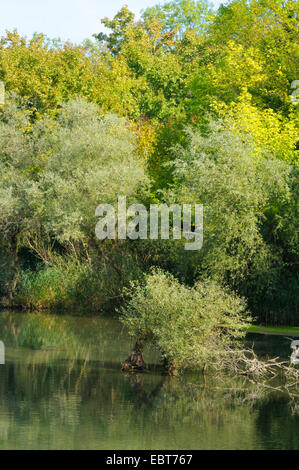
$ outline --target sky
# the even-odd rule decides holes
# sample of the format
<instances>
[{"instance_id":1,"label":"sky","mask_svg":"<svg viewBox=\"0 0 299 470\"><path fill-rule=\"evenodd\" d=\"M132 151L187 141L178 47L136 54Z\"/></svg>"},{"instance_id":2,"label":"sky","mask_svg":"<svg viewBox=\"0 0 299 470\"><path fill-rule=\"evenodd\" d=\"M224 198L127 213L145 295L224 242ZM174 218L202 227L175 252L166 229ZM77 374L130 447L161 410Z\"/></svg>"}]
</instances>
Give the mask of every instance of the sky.
<instances>
[{"instance_id":1,"label":"sky","mask_svg":"<svg viewBox=\"0 0 299 470\"><path fill-rule=\"evenodd\" d=\"M5 35L5 30L10 30L17 29L22 36L32 37L33 33L43 33L52 38L59 38L63 40L69 40L75 43L79 43L86 38L91 38L94 33L100 32L103 28L100 22L101 18L106 17L113 18L125 3L137 16L142 9L164 2L157 0L44 0L0 0L0 36ZM218 7L222 0L213 0L214 6Z\"/></svg>"}]
</instances>

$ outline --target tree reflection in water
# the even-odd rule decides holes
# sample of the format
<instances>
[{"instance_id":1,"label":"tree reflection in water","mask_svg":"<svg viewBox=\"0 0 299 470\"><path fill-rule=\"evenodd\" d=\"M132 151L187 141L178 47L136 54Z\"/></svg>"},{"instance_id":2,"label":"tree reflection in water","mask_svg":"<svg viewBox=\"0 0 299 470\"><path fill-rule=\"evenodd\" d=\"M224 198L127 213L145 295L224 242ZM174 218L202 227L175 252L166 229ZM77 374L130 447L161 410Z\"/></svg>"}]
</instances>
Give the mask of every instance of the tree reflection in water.
<instances>
[{"instance_id":1,"label":"tree reflection in water","mask_svg":"<svg viewBox=\"0 0 299 470\"><path fill-rule=\"evenodd\" d=\"M147 362L151 364L151 370L143 374L127 375L120 372L121 360L131 344L118 322L112 319L54 317L45 315L18 315L5 313L0 316L0 334L7 347L7 364L0 367L0 448L115 449L266 449L276 448L298 449L299 416L293 413L296 402L290 403L289 398L283 394L267 390L243 378L238 379L210 374L205 377L196 373L174 378L163 376L152 351L147 351Z\"/></svg>"}]
</instances>

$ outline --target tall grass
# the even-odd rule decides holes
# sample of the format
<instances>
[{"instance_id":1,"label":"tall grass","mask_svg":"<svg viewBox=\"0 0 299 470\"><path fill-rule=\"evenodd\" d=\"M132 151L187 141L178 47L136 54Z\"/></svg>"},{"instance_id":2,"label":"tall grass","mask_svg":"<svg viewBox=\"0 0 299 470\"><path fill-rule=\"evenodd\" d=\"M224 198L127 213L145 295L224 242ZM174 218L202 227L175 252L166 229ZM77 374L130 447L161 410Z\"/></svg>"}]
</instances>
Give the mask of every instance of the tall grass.
<instances>
[{"instance_id":1,"label":"tall grass","mask_svg":"<svg viewBox=\"0 0 299 470\"><path fill-rule=\"evenodd\" d=\"M26 309L34 310L67 311L70 313L82 314L83 312L98 313L112 311L122 298L122 290L124 286L132 277L136 276L136 269L125 259L119 273L110 266L103 265L99 266L92 266L87 262L79 262L76 260L62 260L53 266L47 266L35 271L26 270L19 273L17 292L15 294L14 301L16 305Z\"/></svg>"}]
</instances>

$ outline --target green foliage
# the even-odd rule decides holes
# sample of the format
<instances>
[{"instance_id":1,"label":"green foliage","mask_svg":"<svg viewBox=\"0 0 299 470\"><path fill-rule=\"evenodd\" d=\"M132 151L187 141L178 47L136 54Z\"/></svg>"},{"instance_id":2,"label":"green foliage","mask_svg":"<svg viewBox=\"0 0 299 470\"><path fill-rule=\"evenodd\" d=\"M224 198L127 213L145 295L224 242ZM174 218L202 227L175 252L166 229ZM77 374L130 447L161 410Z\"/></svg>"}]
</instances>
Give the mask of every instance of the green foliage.
<instances>
[{"instance_id":1,"label":"green foliage","mask_svg":"<svg viewBox=\"0 0 299 470\"><path fill-rule=\"evenodd\" d=\"M286 164L270 156L261 154L247 134L235 133L224 124L211 122L208 134L191 134L188 148L177 147L174 176L175 181L172 187L165 195L167 202L200 203L204 205L204 247L191 258L194 275L214 278L229 285L250 299L256 313L262 305L266 312L273 309L275 301L267 304L271 296L281 295L282 279L293 277L298 269L298 252L295 248L298 244L298 224L296 215L298 203L296 176L297 172ZM295 279L285 287L291 291L284 296L288 298L283 310L294 312L298 297L293 288ZM275 321L283 321L284 315L276 304Z\"/></svg>"},{"instance_id":2,"label":"green foliage","mask_svg":"<svg viewBox=\"0 0 299 470\"><path fill-rule=\"evenodd\" d=\"M255 0L248 2L244 0L231 1L228 5L220 7L211 32L216 41L226 43L232 40L246 48L251 47L255 49L258 60L262 60L264 79L256 92L260 100L274 109L282 108L286 109L290 106L289 93L289 85L296 75L298 59L298 41L297 37L298 19L298 3L293 0L266 0L262 2Z\"/></svg>"},{"instance_id":3,"label":"green foliage","mask_svg":"<svg viewBox=\"0 0 299 470\"><path fill-rule=\"evenodd\" d=\"M91 64L83 47L74 47L70 44L61 45L50 41L43 35L34 36L27 44L26 39L22 38L15 32L8 32L6 37L2 38L0 44L0 77L4 80L7 91L14 91L29 101L29 105L32 111L40 113L50 109L56 109L61 102L77 94L88 96L91 90L92 82Z\"/></svg>"},{"instance_id":4,"label":"green foliage","mask_svg":"<svg viewBox=\"0 0 299 470\"><path fill-rule=\"evenodd\" d=\"M136 200L138 190L146 187L147 183L143 162L137 154L137 142L125 120L112 115L100 118L96 106L81 100L75 100L62 106L55 119L47 117L32 124L27 111L12 97L12 101L7 104L0 123L0 142L2 154L0 165L0 198L2 210L0 218L1 243L11 255L12 288L16 289L18 256L20 247L28 247L44 264L53 266L35 274L21 275L22 292L15 302L28 306L58 308L69 303L76 304L80 289L85 292L79 303L89 306L88 291L82 286L87 282L94 294L100 282L96 273L86 270L84 263L81 267L57 265L57 253L62 252L85 262L92 255L105 257L104 251L113 252L113 242L109 245L98 242L94 232L96 223L95 210L100 203L116 203L118 195L127 196L128 202ZM91 309L100 309L105 302L95 294Z\"/></svg>"},{"instance_id":5,"label":"green foliage","mask_svg":"<svg viewBox=\"0 0 299 470\"><path fill-rule=\"evenodd\" d=\"M147 9L139 21L126 6L112 19L101 20L109 32L96 35L96 42L86 41L80 46L49 40L45 35L35 35L32 39L21 38L16 31L7 33L0 41L0 78L6 89L5 106L0 108L0 250L1 294L8 303L43 308L75 308L75 304L86 306L90 297L93 311L114 307L114 298L119 298L122 287L152 266L160 266L191 286L199 279L227 284L247 299L251 310L264 322L295 323L298 317L298 109L291 99L291 82L297 78L298 46L297 38L298 6L294 0L232 0L212 14L207 1L174 0ZM204 203L204 246L200 252L186 254L180 241L98 242L94 237L95 209L101 202L115 204L118 195L127 196L128 202Z\"/></svg>"},{"instance_id":6,"label":"green foliage","mask_svg":"<svg viewBox=\"0 0 299 470\"><path fill-rule=\"evenodd\" d=\"M105 27L112 30L112 33L108 35L103 33L98 33L100 34L94 36L100 41L107 45L108 49L114 54L120 53L121 48L125 41L126 37L126 30L131 24L132 26L135 16L125 5L115 16L113 20L109 20L107 17L102 19L101 22Z\"/></svg>"},{"instance_id":7,"label":"green foliage","mask_svg":"<svg viewBox=\"0 0 299 470\"><path fill-rule=\"evenodd\" d=\"M246 312L245 302L234 294L212 281L198 283L192 288L183 285L170 274L155 270L152 274L146 276L143 284L133 285L130 293L131 297L122 311L121 321L127 326L130 335L144 342L151 342L157 347L168 366L179 370L190 367L194 368L201 367L205 364L213 364L219 356L225 355L227 347L233 347L237 345L237 340L245 335L245 330L251 320Z\"/></svg>"},{"instance_id":8,"label":"green foliage","mask_svg":"<svg viewBox=\"0 0 299 470\"><path fill-rule=\"evenodd\" d=\"M35 315L27 314L19 330L18 328L16 342L18 347L36 349L40 349L50 347L62 347L67 345L70 346L74 341L74 335L72 331L67 331L63 321L58 321L54 318L47 318L41 315Z\"/></svg>"},{"instance_id":9,"label":"green foliage","mask_svg":"<svg viewBox=\"0 0 299 470\"><path fill-rule=\"evenodd\" d=\"M93 237L95 221L95 209L101 202L114 203L119 195L127 196L130 201L139 186L147 183L142 161L136 153L136 140L124 120L113 115L100 119L96 106L81 100L75 100L62 106L56 119L45 118L31 126L25 110L18 108L15 103L8 105L2 117L0 143L2 151L0 193L2 210L0 218L0 228L3 239L16 234L24 239L34 238L38 233L47 234L62 243L71 243L75 241L86 243Z\"/></svg>"},{"instance_id":10,"label":"green foliage","mask_svg":"<svg viewBox=\"0 0 299 470\"><path fill-rule=\"evenodd\" d=\"M163 32L176 31L179 39L183 37L187 30L191 30L197 33L201 33L206 30L208 21L214 16L210 5L206 0L173 0L162 5L155 5L157 6L147 8L143 13L143 17L147 22L151 22L156 19L160 21L163 27Z\"/></svg>"},{"instance_id":11,"label":"green foliage","mask_svg":"<svg viewBox=\"0 0 299 470\"><path fill-rule=\"evenodd\" d=\"M297 147L298 133L298 121L294 112L287 117L275 112L270 108L260 109L256 108L252 103L252 97L248 92L244 91L240 96L237 101L232 103L228 106L223 106L217 110L222 114L224 119L229 119L231 128L238 132L246 132L252 137L253 141L260 152L268 152L272 154L276 157L291 164L298 164L298 151Z\"/></svg>"},{"instance_id":12,"label":"green foliage","mask_svg":"<svg viewBox=\"0 0 299 470\"><path fill-rule=\"evenodd\" d=\"M38 118L45 113L53 115L63 102L75 97L83 97L99 105L103 113L115 113L132 117L138 117L140 113L138 109L138 97L142 91L142 83L134 79L125 63L117 58L114 60L111 56L104 54L98 44L86 43L81 46L74 46L70 43L61 44L54 41L50 41L43 35L35 36L29 41L21 37L15 32L9 32L0 40L0 78L4 81L7 92L13 91L23 98L33 117Z\"/></svg>"},{"instance_id":13,"label":"green foliage","mask_svg":"<svg viewBox=\"0 0 299 470\"><path fill-rule=\"evenodd\" d=\"M67 259L57 258L52 266L41 267L34 271L20 271L14 301L15 305L37 310L61 311L84 315L98 313L110 312L122 300L122 289L132 280L139 278L141 274L137 265L132 262L131 258L125 254L118 261L118 270L116 271L112 265L99 260L93 264L69 257Z\"/></svg>"}]
</instances>

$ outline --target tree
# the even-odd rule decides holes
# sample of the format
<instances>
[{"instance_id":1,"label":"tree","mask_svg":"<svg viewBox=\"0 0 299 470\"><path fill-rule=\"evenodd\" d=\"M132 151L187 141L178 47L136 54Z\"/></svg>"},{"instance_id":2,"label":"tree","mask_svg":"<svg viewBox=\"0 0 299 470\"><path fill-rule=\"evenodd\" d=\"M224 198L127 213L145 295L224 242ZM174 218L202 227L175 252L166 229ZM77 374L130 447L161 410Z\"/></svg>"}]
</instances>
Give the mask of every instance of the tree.
<instances>
[{"instance_id":1,"label":"tree","mask_svg":"<svg viewBox=\"0 0 299 470\"><path fill-rule=\"evenodd\" d=\"M235 0L225 5L221 5L210 29L210 36L215 44L225 44L232 41L246 49L253 48L256 56L261 58L263 65L264 80L259 86L258 94L265 105L277 110L279 109L288 112L290 107L290 83L297 78L298 49L297 45L298 15L298 2L291 0L266 0L262 1L254 0Z\"/></svg>"},{"instance_id":2,"label":"tree","mask_svg":"<svg viewBox=\"0 0 299 470\"><path fill-rule=\"evenodd\" d=\"M250 309L260 315L261 309L265 312L271 310L271 318L276 321L290 320L293 315L290 311L297 311L298 295L294 294L293 287L296 283L296 272L298 264L298 254L294 244L298 237L294 213L298 198L296 179L297 169L255 145L251 136L240 129L234 128L234 122L212 122L204 133L191 132L188 146L174 148L174 183L164 194L166 203L199 203L204 205L204 242L201 250L193 254L192 259L185 256L184 263L193 267L193 278L201 279L208 277L228 285L248 299ZM285 278L289 279L288 285L284 284L285 294L284 305L273 302L276 297L282 294L282 284Z\"/></svg>"},{"instance_id":3,"label":"tree","mask_svg":"<svg viewBox=\"0 0 299 470\"><path fill-rule=\"evenodd\" d=\"M142 17L147 22L151 22L156 19L160 21L162 26L162 33L176 31L177 39L182 39L186 32L191 30L199 34L206 31L208 22L213 18L213 12L210 3L206 0L173 0L162 5L155 5L157 6L147 8L143 13Z\"/></svg>"},{"instance_id":4,"label":"tree","mask_svg":"<svg viewBox=\"0 0 299 470\"><path fill-rule=\"evenodd\" d=\"M6 243L12 255L12 271L18 270L18 253L21 245L31 250L46 264L49 260L43 255L45 245L53 246L58 244L61 249L80 257L82 250L85 256L96 243L94 231L96 223L95 210L100 203L116 203L118 195L128 196L128 201L134 200L138 189L144 188L147 184L143 161L137 154L135 137L125 120L114 115L109 115L104 118L100 118L97 106L77 99L63 105L55 119L47 117L32 123L26 105L18 104L18 98L8 96L6 107L0 118L0 142L1 150L0 173L0 198L1 202L0 229L2 244ZM105 252L103 243L98 246L99 251Z\"/></svg>"},{"instance_id":5,"label":"tree","mask_svg":"<svg viewBox=\"0 0 299 470\"><path fill-rule=\"evenodd\" d=\"M172 117L184 113L183 102L186 93L184 82L187 71L180 62L179 56L171 52L174 44L173 33L163 34L161 24L156 19L146 25L144 22L134 22L133 17L127 9L123 8L112 20L105 19L105 25L111 29L110 34L104 37L101 33L97 37L101 42L104 40L114 59L128 68L137 86L132 90L132 94L138 102L139 116L146 119L155 119L165 121ZM128 20L120 21L120 18L131 18Z\"/></svg>"},{"instance_id":6,"label":"tree","mask_svg":"<svg viewBox=\"0 0 299 470\"><path fill-rule=\"evenodd\" d=\"M15 30L2 38L0 44L0 77L5 83L6 92L13 91L25 99L27 108L31 110L33 118L40 118L44 113L54 115L58 107L70 99L76 97L83 97L92 102L98 104L103 114L111 112L137 120L140 116L138 98L143 94L144 86L142 80L135 79L125 62L119 59L103 53L99 44L93 46L92 53L87 46L74 46L69 43L62 44L51 41L42 35L35 36L29 41L20 37Z\"/></svg>"},{"instance_id":7,"label":"tree","mask_svg":"<svg viewBox=\"0 0 299 470\"><path fill-rule=\"evenodd\" d=\"M115 16L112 21L106 17L101 20L101 23L107 28L113 31L108 35L102 32L93 36L100 42L106 45L112 54L118 54L121 50L122 46L125 42L126 36L126 31L128 27L132 26L134 21L135 16L125 5Z\"/></svg>"},{"instance_id":8,"label":"tree","mask_svg":"<svg viewBox=\"0 0 299 470\"><path fill-rule=\"evenodd\" d=\"M181 284L171 275L158 270L146 276L143 284L132 285L128 302L122 309L121 321L125 324L130 335L137 340L135 350L123 365L124 370L129 370L130 366L134 369L142 369L144 365L142 357L142 348L147 343L153 343L160 352L166 370L171 376L186 368L198 368L207 365L213 365L218 358L225 355L228 347L236 347L238 339L244 336L250 319L244 301L214 282L197 283L194 287L187 287Z\"/></svg>"}]
</instances>

